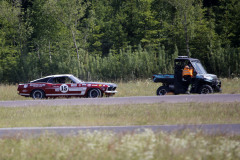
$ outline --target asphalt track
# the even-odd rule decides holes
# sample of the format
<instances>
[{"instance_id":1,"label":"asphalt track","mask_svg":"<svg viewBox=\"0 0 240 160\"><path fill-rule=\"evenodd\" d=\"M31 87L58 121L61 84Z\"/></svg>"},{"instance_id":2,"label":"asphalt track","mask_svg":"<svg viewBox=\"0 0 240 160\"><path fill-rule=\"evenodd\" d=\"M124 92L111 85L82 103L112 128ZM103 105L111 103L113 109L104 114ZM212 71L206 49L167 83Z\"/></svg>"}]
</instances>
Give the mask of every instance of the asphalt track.
<instances>
[{"instance_id":1,"label":"asphalt track","mask_svg":"<svg viewBox=\"0 0 240 160\"><path fill-rule=\"evenodd\" d=\"M17 107L40 106L59 106L80 105L114 105L135 104L143 104L164 103L187 103L191 102L204 103L210 103L217 102L221 103L230 102L240 102L240 94L209 94L205 95L177 95L155 96L148 96L126 97L121 97L99 98L85 98L63 99L58 99L36 100L30 100L8 101L0 101L0 107Z\"/></svg>"},{"instance_id":2,"label":"asphalt track","mask_svg":"<svg viewBox=\"0 0 240 160\"><path fill-rule=\"evenodd\" d=\"M63 127L31 127L9 128L0 128L0 138L8 137L25 136L38 136L47 132L48 134L67 135L77 134L80 131L91 131L109 131L117 133L136 132L141 132L145 129L150 129L156 132L177 132L185 130L188 130L192 132L200 131L207 134L215 134L240 135L240 124L204 124L200 125L168 125L146 126L85 126L87 127L81 126L73 127L69 126ZM240 102L240 94L210 94L208 95L178 95L156 96L150 96L128 97L119 97L101 98L93 99L87 98L65 99L34 100L10 101L0 101L0 107L17 107L52 106L60 106L79 105L77 106L86 105L113 105L136 104L141 104L164 103L187 103L191 102L202 103L210 103L217 102L221 103L230 102Z\"/></svg>"}]
</instances>

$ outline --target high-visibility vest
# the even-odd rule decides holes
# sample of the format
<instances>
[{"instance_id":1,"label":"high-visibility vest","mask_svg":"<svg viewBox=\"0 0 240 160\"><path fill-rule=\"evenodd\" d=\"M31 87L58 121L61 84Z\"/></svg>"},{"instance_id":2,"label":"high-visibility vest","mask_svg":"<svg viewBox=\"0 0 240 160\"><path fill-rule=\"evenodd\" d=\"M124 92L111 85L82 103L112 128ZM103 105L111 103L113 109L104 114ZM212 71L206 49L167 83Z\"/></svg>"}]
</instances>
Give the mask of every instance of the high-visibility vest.
<instances>
[{"instance_id":1,"label":"high-visibility vest","mask_svg":"<svg viewBox=\"0 0 240 160\"><path fill-rule=\"evenodd\" d=\"M185 67L182 73L182 76L188 76L193 77L193 68L192 67L188 68L190 67Z\"/></svg>"}]
</instances>

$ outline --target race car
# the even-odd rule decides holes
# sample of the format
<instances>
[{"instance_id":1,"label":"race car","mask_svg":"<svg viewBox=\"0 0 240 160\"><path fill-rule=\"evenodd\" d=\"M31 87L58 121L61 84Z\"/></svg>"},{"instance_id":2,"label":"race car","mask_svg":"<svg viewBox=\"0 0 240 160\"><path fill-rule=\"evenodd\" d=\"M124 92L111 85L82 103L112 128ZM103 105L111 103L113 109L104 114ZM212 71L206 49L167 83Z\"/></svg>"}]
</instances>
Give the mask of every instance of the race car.
<instances>
[{"instance_id":1,"label":"race car","mask_svg":"<svg viewBox=\"0 0 240 160\"><path fill-rule=\"evenodd\" d=\"M63 74L61 75L52 75L37 79L25 84L19 84L18 88L17 90L19 95L27 97L31 97L34 99L41 99L51 97L80 97L97 98L105 96L109 97L113 95L118 92L116 91L117 85L113 83L85 82L70 74Z\"/></svg>"}]
</instances>

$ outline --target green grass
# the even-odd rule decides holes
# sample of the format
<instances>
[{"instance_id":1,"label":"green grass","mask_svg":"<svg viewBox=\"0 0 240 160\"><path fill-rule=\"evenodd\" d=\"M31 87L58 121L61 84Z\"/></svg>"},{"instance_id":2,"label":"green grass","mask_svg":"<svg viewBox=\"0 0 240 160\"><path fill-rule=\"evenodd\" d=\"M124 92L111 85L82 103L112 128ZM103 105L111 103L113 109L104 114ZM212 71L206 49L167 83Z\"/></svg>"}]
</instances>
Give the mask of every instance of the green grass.
<instances>
[{"instance_id":1,"label":"green grass","mask_svg":"<svg viewBox=\"0 0 240 160\"><path fill-rule=\"evenodd\" d=\"M94 160L136 160L140 159L147 160L157 160L161 159L166 160L172 160L176 159L179 160L194 159L217 160L223 160L227 159L231 160L240 159L240 137L236 136L207 136L200 133L195 134L186 132L181 134L171 134L161 133L155 134L150 130L145 130L145 132L137 134L132 133L119 135L109 132L80 133L79 135L62 137L60 136L45 135L35 138L24 138L0 139L0 151L1 149L0 159L23 160L35 159L40 160L53 159L62 160L69 159L73 160L77 159Z\"/></svg>"},{"instance_id":2,"label":"green grass","mask_svg":"<svg viewBox=\"0 0 240 160\"><path fill-rule=\"evenodd\" d=\"M229 79L228 79L224 78L226 79L221 79L222 83L222 88L223 92L221 93L232 94L240 94L240 80L239 78Z\"/></svg>"},{"instance_id":3,"label":"green grass","mask_svg":"<svg viewBox=\"0 0 240 160\"><path fill-rule=\"evenodd\" d=\"M156 95L156 91L159 86L161 86L161 83L155 83L150 79L146 80L141 80L125 82L116 82L118 86L117 90L118 92L115 96L115 97L119 97L138 96L154 96ZM32 99L30 98L26 98L21 96L17 94L17 85L0 85L0 101L15 100L21 100ZM235 78L233 79L221 79L222 81L222 93L225 94L239 94L240 92L240 82L239 78Z\"/></svg>"},{"instance_id":4,"label":"green grass","mask_svg":"<svg viewBox=\"0 0 240 160\"><path fill-rule=\"evenodd\" d=\"M104 106L106 105L92 106L45 106L23 107L10 108L8 107L0 107L0 115L1 119L0 124L0 128L7 127L17 127L40 126L87 126L110 125L150 125L173 124L189 124L220 123L240 123L240 103L192 103L170 104L162 103L160 104L146 104L116 105Z\"/></svg>"}]
</instances>

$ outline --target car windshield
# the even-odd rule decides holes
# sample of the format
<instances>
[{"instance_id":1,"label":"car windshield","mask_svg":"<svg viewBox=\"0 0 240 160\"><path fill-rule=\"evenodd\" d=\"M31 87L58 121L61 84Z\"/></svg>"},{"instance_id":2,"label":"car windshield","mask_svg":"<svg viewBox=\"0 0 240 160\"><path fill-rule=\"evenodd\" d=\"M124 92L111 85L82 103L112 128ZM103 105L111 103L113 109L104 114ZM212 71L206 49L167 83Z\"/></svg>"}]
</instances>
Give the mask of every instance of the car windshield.
<instances>
[{"instance_id":1,"label":"car windshield","mask_svg":"<svg viewBox=\"0 0 240 160\"><path fill-rule=\"evenodd\" d=\"M207 74L206 70L204 68L200 62L199 61L196 61L192 62L192 64L194 68L198 74Z\"/></svg>"},{"instance_id":2,"label":"car windshield","mask_svg":"<svg viewBox=\"0 0 240 160\"><path fill-rule=\"evenodd\" d=\"M70 76L71 79L76 83L82 83L83 81L78 78L74 76Z\"/></svg>"}]
</instances>

